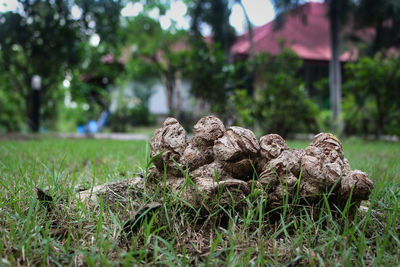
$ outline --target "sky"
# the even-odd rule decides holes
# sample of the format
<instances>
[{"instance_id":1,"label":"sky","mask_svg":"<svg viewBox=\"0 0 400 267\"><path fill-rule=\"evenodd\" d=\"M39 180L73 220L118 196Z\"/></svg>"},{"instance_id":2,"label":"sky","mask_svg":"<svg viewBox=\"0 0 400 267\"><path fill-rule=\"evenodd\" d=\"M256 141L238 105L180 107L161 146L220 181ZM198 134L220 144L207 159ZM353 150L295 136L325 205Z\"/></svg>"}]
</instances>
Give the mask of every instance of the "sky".
<instances>
[{"instance_id":1,"label":"sky","mask_svg":"<svg viewBox=\"0 0 400 267\"><path fill-rule=\"evenodd\" d=\"M243 3L251 21L255 26L260 26L272 20L275 14L272 4L269 0L243 0ZM163 28L167 28L171 25L172 21L176 22L177 27L185 29L188 29L190 21L187 15L185 16L187 9L185 5L182 1L176 1L172 3L171 8L164 16L159 16L158 12L154 12L150 15L155 18L158 17ZM246 28L245 17L240 5L236 4L232 7L232 12L230 18L231 25L235 28L238 33L243 33ZM136 16L143 8L139 2L134 4L130 3L122 10L122 15L127 16ZM203 29L203 34L207 35L209 31L208 27Z\"/></svg>"},{"instance_id":2,"label":"sky","mask_svg":"<svg viewBox=\"0 0 400 267\"><path fill-rule=\"evenodd\" d=\"M260 26L272 20L275 14L270 0L242 0L251 21L256 26ZM188 17L185 14L187 10L185 4L181 1L173 1L171 8L164 16L160 16L156 10L150 14L155 18L159 18L161 24L163 28L168 28L174 20L178 28L188 29L190 21ZM238 4L235 4L232 9L230 20L231 25L235 28L238 33L243 33L246 29L245 17L241 8ZM120 12L125 16L136 16L143 8L139 2L134 4L130 3ZM18 4L17 0L0 0L0 12L21 9ZM72 12L74 16L79 16L80 11L79 8L74 8ZM207 35L210 30L206 26L203 30L203 34Z\"/></svg>"}]
</instances>

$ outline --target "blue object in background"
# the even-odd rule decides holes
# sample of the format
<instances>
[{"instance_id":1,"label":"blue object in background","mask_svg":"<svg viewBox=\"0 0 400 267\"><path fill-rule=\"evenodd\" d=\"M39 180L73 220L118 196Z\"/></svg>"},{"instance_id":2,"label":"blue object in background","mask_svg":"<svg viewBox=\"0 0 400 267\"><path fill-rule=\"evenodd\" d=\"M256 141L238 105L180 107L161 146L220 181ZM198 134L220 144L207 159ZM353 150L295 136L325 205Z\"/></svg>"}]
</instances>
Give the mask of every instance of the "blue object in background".
<instances>
[{"instance_id":1,"label":"blue object in background","mask_svg":"<svg viewBox=\"0 0 400 267\"><path fill-rule=\"evenodd\" d=\"M100 116L98 120L99 121L91 120L85 125L78 125L77 128L77 133L80 134L86 134L86 133L90 134L94 134L102 130L105 126L107 122L107 119L110 113L107 111L103 111L100 115Z\"/></svg>"},{"instance_id":2,"label":"blue object in background","mask_svg":"<svg viewBox=\"0 0 400 267\"><path fill-rule=\"evenodd\" d=\"M90 120L87 125L87 127L88 133L93 134L98 132L99 128L97 122L94 120Z\"/></svg>"},{"instance_id":3,"label":"blue object in background","mask_svg":"<svg viewBox=\"0 0 400 267\"><path fill-rule=\"evenodd\" d=\"M86 129L85 125L78 125L77 128L77 133L80 134L85 134L86 133Z\"/></svg>"},{"instance_id":4,"label":"blue object in background","mask_svg":"<svg viewBox=\"0 0 400 267\"><path fill-rule=\"evenodd\" d=\"M108 116L109 116L109 112L107 111L103 111L100 115L100 116L97 122L99 132L100 131L101 131L106 124Z\"/></svg>"}]
</instances>

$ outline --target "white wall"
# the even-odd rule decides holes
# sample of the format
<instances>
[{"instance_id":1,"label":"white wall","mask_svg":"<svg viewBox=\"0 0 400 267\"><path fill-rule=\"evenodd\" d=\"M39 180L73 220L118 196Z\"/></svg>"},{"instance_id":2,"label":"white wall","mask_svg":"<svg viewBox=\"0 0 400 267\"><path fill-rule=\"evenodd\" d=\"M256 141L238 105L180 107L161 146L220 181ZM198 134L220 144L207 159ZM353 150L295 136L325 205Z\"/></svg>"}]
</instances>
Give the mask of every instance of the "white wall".
<instances>
[{"instance_id":1,"label":"white wall","mask_svg":"<svg viewBox=\"0 0 400 267\"><path fill-rule=\"evenodd\" d=\"M162 83L158 81L154 81L148 85L138 82L132 81L122 90L118 87L111 90L111 100L110 111L115 112L120 104L125 104L129 107L133 107L137 103L138 99L135 95L134 88L136 86L140 87L143 90L149 90L153 92L149 100L149 109L152 114L159 115L167 115L169 111L167 103L167 97L165 89ZM182 111L194 111L196 106L197 106L195 98L190 95L190 81L182 81L181 85L182 101Z\"/></svg>"}]
</instances>

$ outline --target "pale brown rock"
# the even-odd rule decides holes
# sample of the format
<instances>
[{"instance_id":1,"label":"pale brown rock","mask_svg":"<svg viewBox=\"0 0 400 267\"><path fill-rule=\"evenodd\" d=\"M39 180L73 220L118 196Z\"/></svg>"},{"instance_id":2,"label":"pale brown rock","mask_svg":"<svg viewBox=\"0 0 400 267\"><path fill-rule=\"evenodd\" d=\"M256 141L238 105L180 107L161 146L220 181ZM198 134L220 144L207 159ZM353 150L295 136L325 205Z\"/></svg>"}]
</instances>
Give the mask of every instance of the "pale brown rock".
<instances>
[{"instance_id":1,"label":"pale brown rock","mask_svg":"<svg viewBox=\"0 0 400 267\"><path fill-rule=\"evenodd\" d=\"M344 156L343 147L338 138L331 134L323 133L316 135L310 145L304 150L290 149L283 138L275 134L264 135L258 142L253 132L247 129L235 126L225 129L221 121L212 115L201 119L194 127L194 136L190 142L186 142L186 133L176 120L168 118L161 129L157 130L151 144L153 156L163 149L169 152L168 156L175 158L183 166L184 162L189 166L188 173L193 184L192 188L168 165L167 177L175 177L166 184L189 202L198 205L202 203L199 199L210 194L221 184L227 184L237 186L246 184L243 180L260 185L267 194L267 203L273 208L283 205L283 200L295 197L306 198L309 204L318 203L322 198L324 194L332 193L337 197L329 198L337 206L342 207L341 203L346 203L352 191L352 200L357 201L367 199L373 187L373 183L368 178L366 174L360 171L352 171L349 162ZM242 194L249 192L249 187L244 187ZM163 157L163 163L167 158Z\"/></svg>"},{"instance_id":2,"label":"pale brown rock","mask_svg":"<svg viewBox=\"0 0 400 267\"><path fill-rule=\"evenodd\" d=\"M152 185L145 188L166 187L187 205L197 208L204 205L208 210L221 204L241 203L246 207L244 199L256 191L265 194L267 206L271 210L284 205L285 200L291 201L296 198L304 201L305 205L315 205L323 202L324 195L332 194L327 197L330 204L340 208L344 207L350 196L356 207L360 206L361 200L367 200L373 188L373 183L363 171L352 170L348 161L344 156L342 144L338 138L331 134L323 133L316 135L310 145L304 150L290 149L283 138L275 134L271 134L261 137L259 143L252 131L241 127L233 126L226 130L222 122L214 116L208 116L199 120L194 127L193 139L188 141L186 132L175 118L167 118L161 128L156 130L150 144L152 157L159 155L154 161L155 168L150 169L150 174L147 181ZM133 181L137 188L144 188L144 179ZM104 195L102 190L95 189L96 195ZM88 192L80 192L82 197ZM107 187L109 192L112 187ZM356 212L352 209L350 213Z\"/></svg>"},{"instance_id":3,"label":"pale brown rock","mask_svg":"<svg viewBox=\"0 0 400 267\"><path fill-rule=\"evenodd\" d=\"M276 158L280 155L282 151L286 150L290 150L286 143L282 137L276 134L270 134L268 135L262 136L260 139L260 151L261 157L265 158L268 161L274 158Z\"/></svg>"},{"instance_id":4,"label":"pale brown rock","mask_svg":"<svg viewBox=\"0 0 400 267\"><path fill-rule=\"evenodd\" d=\"M141 177L136 177L130 179L112 182L96 186L90 189L78 192L76 195L79 200L86 203L93 202L97 202L101 198L108 203L114 203L118 202L121 203L125 202L129 199L141 194L145 188L145 180Z\"/></svg>"},{"instance_id":5,"label":"pale brown rock","mask_svg":"<svg viewBox=\"0 0 400 267\"><path fill-rule=\"evenodd\" d=\"M154 164L157 168L159 172L163 173L165 168L167 168L167 172L173 176L183 176L182 171L178 168L185 169L185 162L182 157L187 146L187 134L183 127L179 123L176 119L172 118L167 118L164 123L162 127L156 130L150 144L151 150L151 157L159 156L154 160Z\"/></svg>"},{"instance_id":6,"label":"pale brown rock","mask_svg":"<svg viewBox=\"0 0 400 267\"><path fill-rule=\"evenodd\" d=\"M253 172L256 160L258 156L260 148L258 141L252 131L241 127L235 126L228 128L224 136L215 141L213 149L215 155L216 161L220 161L224 170L229 173L232 177L243 180L251 179Z\"/></svg>"},{"instance_id":7,"label":"pale brown rock","mask_svg":"<svg viewBox=\"0 0 400 267\"><path fill-rule=\"evenodd\" d=\"M223 136L225 132L225 127L220 119L214 116L206 116L201 119L194 125L193 132L193 137L192 142L197 146L214 146L214 141Z\"/></svg>"},{"instance_id":8,"label":"pale brown rock","mask_svg":"<svg viewBox=\"0 0 400 267\"><path fill-rule=\"evenodd\" d=\"M369 195L373 188L373 183L368 177L366 173L359 170L351 171L342 177L341 184L341 196L344 200L350 197L350 192L352 195L352 199L357 200L368 200Z\"/></svg>"}]
</instances>

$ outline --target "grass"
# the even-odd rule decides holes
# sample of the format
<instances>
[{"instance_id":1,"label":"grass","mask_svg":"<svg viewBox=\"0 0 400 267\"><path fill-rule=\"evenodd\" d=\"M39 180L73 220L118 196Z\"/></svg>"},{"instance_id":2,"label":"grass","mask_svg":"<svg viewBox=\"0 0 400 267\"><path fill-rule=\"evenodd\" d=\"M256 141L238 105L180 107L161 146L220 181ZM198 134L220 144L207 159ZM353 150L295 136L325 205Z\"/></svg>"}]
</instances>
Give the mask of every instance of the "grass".
<instances>
[{"instance_id":1,"label":"grass","mask_svg":"<svg viewBox=\"0 0 400 267\"><path fill-rule=\"evenodd\" d=\"M246 200L247 210L239 215L235 208L217 204L213 211L193 210L177 197L159 188L153 194L144 195L120 208L119 203L109 204L101 202L94 207L89 207L74 200L74 188L80 186L89 187L107 182L135 177L139 173L145 172L149 151L145 142L132 141L82 140L55 140L0 141L0 266L31 265L93 266L104 265L220 265L225 266L290 265L333 266L339 265L374 266L397 266L400 260L400 144L352 140L344 141L344 151L353 168L366 171L374 182L374 190L367 205L371 208L369 212L358 216L351 223L343 216L334 220L333 208L323 204L320 212L311 212L307 209L293 208L292 203L286 203L283 215L272 220L264 206L265 200L262 195L255 195ZM137 208L137 203L142 205L163 199L162 208L153 214L149 212L136 232L128 237L123 230L124 224ZM51 210L36 199L36 187L47 188L55 203ZM291 147L304 148L308 142L288 142Z\"/></svg>"}]
</instances>

